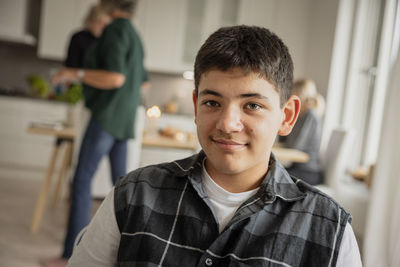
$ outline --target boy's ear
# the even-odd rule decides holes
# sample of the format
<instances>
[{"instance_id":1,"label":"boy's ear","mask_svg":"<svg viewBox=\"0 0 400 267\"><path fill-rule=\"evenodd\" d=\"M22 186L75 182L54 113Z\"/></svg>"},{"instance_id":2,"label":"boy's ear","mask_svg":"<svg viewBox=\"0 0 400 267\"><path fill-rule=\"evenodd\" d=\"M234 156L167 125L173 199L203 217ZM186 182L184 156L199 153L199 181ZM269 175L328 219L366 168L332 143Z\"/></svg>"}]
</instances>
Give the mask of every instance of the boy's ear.
<instances>
[{"instance_id":1,"label":"boy's ear","mask_svg":"<svg viewBox=\"0 0 400 267\"><path fill-rule=\"evenodd\" d=\"M289 134L295 124L300 112L301 102L298 96L294 95L292 95L287 101L284 106L283 109L284 117L282 121L281 125L278 131L278 135L285 136Z\"/></svg>"},{"instance_id":2,"label":"boy's ear","mask_svg":"<svg viewBox=\"0 0 400 267\"><path fill-rule=\"evenodd\" d=\"M197 94L195 90L193 90L192 96L194 107L195 118L197 118Z\"/></svg>"}]
</instances>

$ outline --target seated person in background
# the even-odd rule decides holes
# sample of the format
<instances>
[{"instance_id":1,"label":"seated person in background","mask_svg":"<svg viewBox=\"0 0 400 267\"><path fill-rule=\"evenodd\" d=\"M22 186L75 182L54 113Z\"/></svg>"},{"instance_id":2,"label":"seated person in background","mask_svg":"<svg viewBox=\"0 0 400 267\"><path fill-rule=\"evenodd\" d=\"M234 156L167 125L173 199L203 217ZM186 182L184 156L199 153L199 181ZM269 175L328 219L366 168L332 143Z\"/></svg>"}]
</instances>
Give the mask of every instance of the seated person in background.
<instances>
[{"instance_id":1,"label":"seated person in background","mask_svg":"<svg viewBox=\"0 0 400 267\"><path fill-rule=\"evenodd\" d=\"M345 266L360 267L361 263L357 244L350 224L351 216L333 200L306 183L290 176L271 152L276 136L289 134L299 114L300 98L291 94L292 86L293 64L287 48L281 39L267 29L242 25L219 29L209 37L199 50L195 62L195 87L193 98L198 138L203 151L185 159L140 168L119 179L98 210L85 232L81 233L68 266L100 267L105 266L281 266Z\"/></svg>"},{"instance_id":2,"label":"seated person in background","mask_svg":"<svg viewBox=\"0 0 400 267\"><path fill-rule=\"evenodd\" d=\"M286 136L281 136L279 140L285 147L297 149L302 151L308 154L310 159L307 163L291 163L293 164L286 169L292 175L303 180L312 185L322 184L323 180L323 177L319 159L319 151L322 127L322 117L324 109L324 99L317 91L316 86L314 81L309 79L302 79L296 81L293 86L292 94L298 96L301 101L301 107L299 117L290 134Z\"/></svg>"}]
</instances>

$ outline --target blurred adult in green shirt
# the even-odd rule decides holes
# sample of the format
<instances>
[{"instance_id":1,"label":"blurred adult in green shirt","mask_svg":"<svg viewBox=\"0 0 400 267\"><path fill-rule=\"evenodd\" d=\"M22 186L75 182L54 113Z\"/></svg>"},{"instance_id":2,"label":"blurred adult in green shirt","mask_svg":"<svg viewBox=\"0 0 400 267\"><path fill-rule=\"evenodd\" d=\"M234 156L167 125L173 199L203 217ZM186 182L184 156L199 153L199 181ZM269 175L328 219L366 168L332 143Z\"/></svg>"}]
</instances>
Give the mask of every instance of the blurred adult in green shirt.
<instances>
[{"instance_id":1,"label":"blurred adult in green shirt","mask_svg":"<svg viewBox=\"0 0 400 267\"><path fill-rule=\"evenodd\" d=\"M74 242L77 235L89 222L91 210L91 181L103 156L108 155L110 160L113 184L121 176L126 174L127 140L134 137L135 114L140 101L140 91L142 86L147 80L147 73L143 65L144 52L141 41L130 20L136 5L136 0L101 0L101 7L111 16L112 21L104 30L100 38L87 51L84 62L85 69L64 68L54 76L52 82L56 84L62 82L80 80L83 84L83 90L86 107L91 111L91 118L88 125L81 145L78 163L72 183L71 200L71 208L62 257L45 262L44 266L65 266L68 258L71 256Z\"/></svg>"}]
</instances>

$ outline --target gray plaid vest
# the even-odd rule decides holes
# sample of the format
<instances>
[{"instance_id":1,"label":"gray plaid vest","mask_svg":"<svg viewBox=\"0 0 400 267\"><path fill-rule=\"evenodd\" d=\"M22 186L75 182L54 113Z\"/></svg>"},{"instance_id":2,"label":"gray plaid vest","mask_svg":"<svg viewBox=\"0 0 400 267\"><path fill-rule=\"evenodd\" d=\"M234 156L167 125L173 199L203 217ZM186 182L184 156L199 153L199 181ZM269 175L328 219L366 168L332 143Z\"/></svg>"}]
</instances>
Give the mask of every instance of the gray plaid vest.
<instances>
[{"instance_id":1,"label":"gray plaid vest","mask_svg":"<svg viewBox=\"0 0 400 267\"><path fill-rule=\"evenodd\" d=\"M301 266L312 267L335 266L344 230L347 223L351 221L351 216L332 199L300 180L291 177L272 154L269 169L258 192L239 207L232 219L220 234L217 220L201 182L202 161L205 156L204 151L192 157L173 162L141 168L120 179L115 188L115 212L121 238L118 254L118 266L177 266L181 267L202 266L286 266Z\"/></svg>"}]
</instances>

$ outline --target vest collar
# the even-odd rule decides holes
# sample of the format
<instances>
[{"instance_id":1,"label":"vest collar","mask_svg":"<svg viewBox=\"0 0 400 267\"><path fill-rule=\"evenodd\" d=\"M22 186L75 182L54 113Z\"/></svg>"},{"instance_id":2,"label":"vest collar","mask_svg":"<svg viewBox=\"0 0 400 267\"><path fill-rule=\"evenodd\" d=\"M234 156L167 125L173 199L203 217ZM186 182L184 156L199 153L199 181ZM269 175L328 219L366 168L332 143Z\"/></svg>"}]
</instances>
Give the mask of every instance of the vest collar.
<instances>
[{"instance_id":1,"label":"vest collar","mask_svg":"<svg viewBox=\"0 0 400 267\"><path fill-rule=\"evenodd\" d=\"M284 201L290 202L303 199L307 194L300 189L296 181L292 179L280 162L276 158L272 152L271 154L268 171L263 180L260 186L260 190L258 191L257 196L266 203L271 203L278 197ZM189 177L192 184L201 196L205 196L204 190L201 177L202 173L202 162L206 156L203 150L199 152L199 153L185 160L186 162L179 163L185 167L180 168L181 175Z\"/></svg>"},{"instance_id":2,"label":"vest collar","mask_svg":"<svg viewBox=\"0 0 400 267\"><path fill-rule=\"evenodd\" d=\"M260 198L264 200L264 202L273 202L277 197L285 201L290 202L298 200L303 199L307 194L301 190L297 184L297 181L292 179L289 174L279 161L278 161L273 153L271 153L269 164L269 168L267 173L260 187Z\"/></svg>"}]
</instances>

